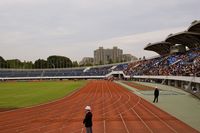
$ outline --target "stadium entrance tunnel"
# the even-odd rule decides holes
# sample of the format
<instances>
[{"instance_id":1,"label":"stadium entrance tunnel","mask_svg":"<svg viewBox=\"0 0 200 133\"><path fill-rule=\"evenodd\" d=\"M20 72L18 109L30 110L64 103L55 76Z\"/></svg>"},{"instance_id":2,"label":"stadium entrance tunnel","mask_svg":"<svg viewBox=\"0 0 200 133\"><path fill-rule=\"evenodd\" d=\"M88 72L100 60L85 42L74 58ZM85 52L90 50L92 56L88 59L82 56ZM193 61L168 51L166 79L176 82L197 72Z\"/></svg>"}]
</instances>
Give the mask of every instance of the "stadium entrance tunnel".
<instances>
[{"instance_id":1,"label":"stadium entrance tunnel","mask_svg":"<svg viewBox=\"0 0 200 133\"><path fill-rule=\"evenodd\" d=\"M105 76L107 77L105 78L110 79L129 79L130 77L131 76L126 76L123 71L113 71Z\"/></svg>"},{"instance_id":2,"label":"stadium entrance tunnel","mask_svg":"<svg viewBox=\"0 0 200 133\"><path fill-rule=\"evenodd\" d=\"M125 79L123 75L124 74L112 74L112 77L115 79Z\"/></svg>"}]
</instances>

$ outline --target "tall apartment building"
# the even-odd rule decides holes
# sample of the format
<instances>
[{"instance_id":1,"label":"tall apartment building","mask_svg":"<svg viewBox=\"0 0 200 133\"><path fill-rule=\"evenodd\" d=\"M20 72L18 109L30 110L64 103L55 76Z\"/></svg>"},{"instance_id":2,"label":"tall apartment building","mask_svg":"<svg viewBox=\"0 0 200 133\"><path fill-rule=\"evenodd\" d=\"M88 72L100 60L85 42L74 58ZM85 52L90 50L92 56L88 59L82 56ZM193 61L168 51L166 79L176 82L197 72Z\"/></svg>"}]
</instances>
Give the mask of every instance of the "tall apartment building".
<instances>
[{"instance_id":1,"label":"tall apartment building","mask_svg":"<svg viewBox=\"0 0 200 133\"><path fill-rule=\"evenodd\" d=\"M94 64L98 65L99 64L107 64L121 62L122 60L123 50L116 48L118 47L113 47L113 49L104 49L103 47L99 47L99 49L95 50L94 53Z\"/></svg>"}]
</instances>

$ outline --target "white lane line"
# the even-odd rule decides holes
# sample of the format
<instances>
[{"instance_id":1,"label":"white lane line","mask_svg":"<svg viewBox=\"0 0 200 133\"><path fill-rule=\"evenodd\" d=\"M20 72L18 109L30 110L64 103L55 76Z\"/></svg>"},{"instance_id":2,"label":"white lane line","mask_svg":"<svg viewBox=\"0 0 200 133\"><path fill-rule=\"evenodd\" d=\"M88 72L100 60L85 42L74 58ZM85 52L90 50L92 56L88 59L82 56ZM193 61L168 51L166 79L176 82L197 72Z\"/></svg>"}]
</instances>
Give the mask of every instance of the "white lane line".
<instances>
[{"instance_id":1,"label":"white lane line","mask_svg":"<svg viewBox=\"0 0 200 133\"><path fill-rule=\"evenodd\" d=\"M133 106L132 107L129 103L129 106L132 108L130 108L126 111L122 112L121 114L131 110L132 111L134 112L141 121L143 123L150 133L154 133L153 132L149 127L139 115L134 109L140 102L141 100L141 98L137 96L139 99L135 105ZM130 97L131 97L130 94L126 93L127 96ZM125 93L124 92L124 94L125 94Z\"/></svg>"},{"instance_id":2,"label":"white lane line","mask_svg":"<svg viewBox=\"0 0 200 133\"><path fill-rule=\"evenodd\" d=\"M139 104L143 106L144 109L145 107L145 111L146 110L152 114L157 118L164 124L174 132L177 133L177 131L172 127L164 121L157 115L152 112L152 111L147 108L141 103ZM139 96L138 95L138 97L139 97Z\"/></svg>"},{"instance_id":3,"label":"white lane line","mask_svg":"<svg viewBox=\"0 0 200 133\"><path fill-rule=\"evenodd\" d=\"M128 112L129 111L133 111L141 121L146 127L150 133L154 133L153 132L148 126L142 119L135 111L134 108L140 103L141 99L141 98L137 96L138 98L138 99L137 103L133 106L132 107L129 103L129 106L132 108L130 108L125 111L121 112L120 117L121 117L126 128L128 132L129 132L129 131L126 125L124 119L123 121L122 113ZM131 97L129 93L128 93L122 92L129 97L129 101L130 101L130 97Z\"/></svg>"},{"instance_id":4,"label":"white lane line","mask_svg":"<svg viewBox=\"0 0 200 133\"><path fill-rule=\"evenodd\" d=\"M103 98L103 83L101 87L100 86L100 84L99 84L95 87L92 88L96 88L95 95L92 97L94 98L90 98L91 104L92 107L95 108L95 104L93 107L93 103L94 103L99 100L101 101L98 102L96 102L100 104L100 102L101 104L104 99ZM100 89L101 88L101 91L102 95L101 93L102 98L100 98L97 100L91 100L96 98L93 97L95 97L97 96L97 90ZM101 100L101 99L102 99L103 100ZM97 104L96 103L96 105L97 105Z\"/></svg>"},{"instance_id":5,"label":"white lane line","mask_svg":"<svg viewBox=\"0 0 200 133\"><path fill-rule=\"evenodd\" d=\"M105 114L104 115L105 109L105 98L104 100L105 96L105 93L103 87L103 83L102 85L102 89L103 103L103 115L104 113L103 117L104 121L103 120L104 126L104 133L106 133L106 127Z\"/></svg>"},{"instance_id":6,"label":"white lane line","mask_svg":"<svg viewBox=\"0 0 200 133\"><path fill-rule=\"evenodd\" d=\"M106 121L104 119L104 133L106 133Z\"/></svg>"},{"instance_id":7,"label":"white lane line","mask_svg":"<svg viewBox=\"0 0 200 133\"><path fill-rule=\"evenodd\" d=\"M130 107L132 107L127 110L129 111L132 110L137 116L145 126L148 130L149 132L153 133L153 132L150 128L139 115L134 109L141 101L141 98L138 96L137 96L139 99L135 105L133 106L132 106L129 104ZM126 110L125 112L121 112L123 113L127 112ZM131 96L129 94L126 95Z\"/></svg>"},{"instance_id":8,"label":"white lane line","mask_svg":"<svg viewBox=\"0 0 200 133\"><path fill-rule=\"evenodd\" d=\"M90 92L94 95L91 95L91 97L89 97L89 100L87 104L84 100L82 101L85 103L82 103L88 105L89 102L90 107L94 101L95 97L97 97L98 83L95 88L95 92L93 91ZM62 127L63 128L68 127L63 123L66 123L70 121L72 119L69 118L65 120L62 124L63 124ZM77 113L72 113L73 115ZM85 99L87 98L86 96ZM93 89L92 88L92 90L93 90Z\"/></svg>"},{"instance_id":9,"label":"white lane line","mask_svg":"<svg viewBox=\"0 0 200 133\"><path fill-rule=\"evenodd\" d=\"M82 133L83 133L84 129L82 127L81 132Z\"/></svg>"},{"instance_id":10,"label":"white lane line","mask_svg":"<svg viewBox=\"0 0 200 133\"><path fill-rule=\"evenodd\" d=\"M124 104L120 104L117 108L115 108L109 111L106 111L103 115L108 113L114 110L116 110L120 107L125 105L128 104L129 100L130 101L130 96L128 99L128 102L127 100ZM107 106L106 107L112 106L116 104L121 101L122 97L123 96L118 94L119 99L118 97L117 100L116 100L111 104L110 104ZM113 96L109 88L108 89L111 96L111 100ZM114 86L118 89L122 89L117 86ZM111 84L114 85L116 84ZM113 87L113 86L112 85L112 87Z\"/></svg>"},{"instance_id":11,"label":"white lane line","mask_svg":"<svg viewBox=\"0 0 200 133\"><path fill-rule=\"evenodd\" d=\"M161 119L155 114L145 107L143 108L146 108L147 111L149 111L155 116L169 128L174 132L176 133L178 132L174 129L164 121ZM139 99L137 103L136 104L136 105L134 105L131 109L131 110L137 105L140 104L143 106L141 103L141 98L142 97L136 96L140 98ZM126 111L122 112L120 113L122 114L126 112ZM147 128L150 129L152 131L149 127ZM127 94L126 93L126 95L127 95ZM130 110L130 109L129 108L129 110ZM146 124L146 123L145 122L145 124Z\"/></svg>"},{"instance_id":12,"label":"white lane line","mask_svg":"<svg viewBox=\"0 0 200 133\"><path fill-rule=\"evenodd\" d=\"M141 99L139 96L135 95L133 96L136 96L138 98L137 102L132 106L130 106L132 107L124 111L123 111L119 113L123 114L131 110L131 108L134 108L140 103ZM119 107L123 105L127 105L130 101L131 103L131 97L133 97L129 95L129 91L127 92L122 92L123 94L123 96L127 97L128 97L127 101L123 104L117 107ZM123 86L118 86L120 90L121 89L123 89L121 87ZM118 97L119 95L121 100L121 95L118 94ZM128 94L127 95L127 93L128 93ZM132 94L132 93L131 92L131 94ZM126 95L127 96L125 96L125 95Z\"/></svg>"},{"instance_id":13,"label":"white lane line","mask_svg":"<svg viewBox=\"0 0 200 133\"><path fill-rule=\"evenodd\" d=\"M122 113L119 114L125 128L127 133L130 133L124 120L121 114Z\"/></svg>"},{"instance_id":14,"label":"white lane line","mask_svg":"<svg viewBox=\"0 0 200 133\"><path fill-rule=\"evenodd\" d=\"M119 106L117 107L118 111L119 114L118 114L120 117L122 121L127 133L130 133L124 120L121 113L119 111ZM123 105L129 104L128 103L130 100L130 95L126 103L124 104ZM118 86L115 87L120 89L122 89ZM122 97L121 96L121 95L118 94L118 96ZM125 94L125 93L124 92L124 94Z\"/></svg>"},{"instance_id":15,"label":"white lane line","mask_svg":"<svg viewBox=\"0 0 200 133\"><path fill-rule=\"evenodd\" d=\"M147 128L149 132L153 133L153 132L149 127L144 121L132 107L131 109L137 116L146 127Z\"/></svg>"},{"instance_id":16,"label":"white lane line","mask_svg":"<svg viewBox=\"0 0 200 133\"><path fill-rule=\"evenodd\" d=\"M141 104L145 110L147 110L149 112L157 118L170 129L174 132L177 133L177 131L172 127L164 121L157 115L143 105Z\"/></svg>"}]
</instances>

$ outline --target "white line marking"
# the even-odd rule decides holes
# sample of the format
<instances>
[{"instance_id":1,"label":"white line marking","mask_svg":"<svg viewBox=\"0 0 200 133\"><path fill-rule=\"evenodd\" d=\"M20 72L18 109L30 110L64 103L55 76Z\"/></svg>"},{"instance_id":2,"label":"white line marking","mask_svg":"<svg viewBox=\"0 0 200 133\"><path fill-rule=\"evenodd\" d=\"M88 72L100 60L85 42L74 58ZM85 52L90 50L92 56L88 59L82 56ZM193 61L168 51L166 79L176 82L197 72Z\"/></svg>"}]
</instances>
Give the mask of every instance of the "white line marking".
<instances>
[{"instance_id":1,"label":"white line marking","mask_svg":"<svg viewBox=\"0 0 200 133\"><path fill-rule=\"evenodd\" d=\"M104 119L104 133L106 133L106 124Z\"/></svg>"},{"instance_id":2,"label":"white line marking","mask_svg":"<svg viewBox=\"0 0 200 133\"><path fill-rule=\"evenodd\" d=\"M169 128L174 132L177 133L177 131L169 125L158 116L151 111L143 105L141 104L145 109L146 110L156 117L157 118Z\"/></svg>"},{"instance_id":3,"label":"white line marking","mask_svg":"<svg viewBox=\"0 0 200 133\"><path fill-rule=\"evenodd\" d=\"M82 127L81 132L82 133L83 133L84 129Z\"/></svg>"},{"instance_id":4,"label":"white line marking","mask_svg":"<svg viewBox=\"0 0 200 133\"><path fill-rule=\"evenodd\" d=\"M153 132L149 127L143 120L132 107L131 109L137 116L139 118L149 131L149 132L153 133Z\"/></svg>"},{"instance_id":5,"label":"white line marking","mask_svg":"<svg viewBox=\"0 0 200 133\"><path fill-rule=\"evenodd\" d=\"M124 126L125 126L126 132L129 133L130 133L127 127L123 118L121 114L119 114Z\"/></svg>"}]
</instances>

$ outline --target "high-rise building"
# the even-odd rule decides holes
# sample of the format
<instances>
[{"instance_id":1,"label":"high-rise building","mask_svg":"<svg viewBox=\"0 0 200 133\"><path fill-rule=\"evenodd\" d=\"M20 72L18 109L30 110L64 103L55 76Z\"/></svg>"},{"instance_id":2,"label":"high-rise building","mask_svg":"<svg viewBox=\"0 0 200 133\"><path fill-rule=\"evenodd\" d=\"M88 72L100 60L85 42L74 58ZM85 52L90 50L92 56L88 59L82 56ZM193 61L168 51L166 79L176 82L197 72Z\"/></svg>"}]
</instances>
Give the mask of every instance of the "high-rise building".
<instances>
[{"instance_id":1,"label":"high-rise building","mask_svg":"<svg viewBox=\"0 0 200 133\"><path fill-rule=\"evenodd\" d=\"M99 64L101 65L106 64L117 63L122 61L123 50L116 48L118 47L113 47L113 49L104 49L103 47L99 47L99 49L95 50L94 53L94 64L99 65Z\"/></svg>"}]
</instances>

